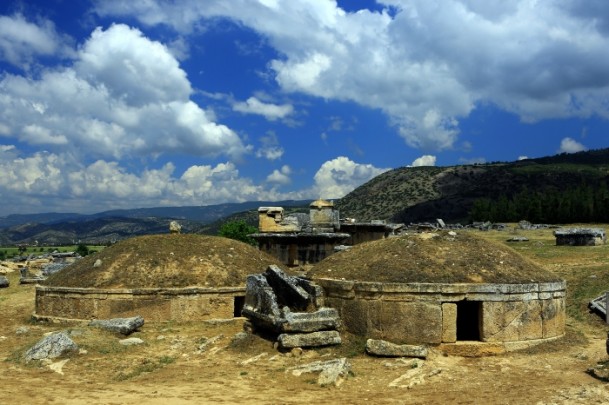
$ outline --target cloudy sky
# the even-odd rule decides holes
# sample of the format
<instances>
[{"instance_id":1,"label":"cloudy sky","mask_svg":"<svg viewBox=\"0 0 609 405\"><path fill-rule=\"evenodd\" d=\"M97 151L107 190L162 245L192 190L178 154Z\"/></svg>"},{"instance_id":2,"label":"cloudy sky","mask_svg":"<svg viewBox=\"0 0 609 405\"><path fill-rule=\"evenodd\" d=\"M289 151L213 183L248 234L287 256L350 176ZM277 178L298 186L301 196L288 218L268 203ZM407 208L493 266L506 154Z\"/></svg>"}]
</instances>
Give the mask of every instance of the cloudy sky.
<instances>
[{"instance_id":1,"label":"cloudy sky","mask_svg":"<svg viewBox=\"0 0 609 405\"><path fill-rule=\"evenodd\" d=\"M520 159L609 147L609 3L605 0L384 0L380 1L336 0L8 0L0 2L0 215L56 211L90 213L109 209L160 206L202 205L253 200L338 198L391 167L428 165L446 166Z\"/></svg>"}]
</instances>

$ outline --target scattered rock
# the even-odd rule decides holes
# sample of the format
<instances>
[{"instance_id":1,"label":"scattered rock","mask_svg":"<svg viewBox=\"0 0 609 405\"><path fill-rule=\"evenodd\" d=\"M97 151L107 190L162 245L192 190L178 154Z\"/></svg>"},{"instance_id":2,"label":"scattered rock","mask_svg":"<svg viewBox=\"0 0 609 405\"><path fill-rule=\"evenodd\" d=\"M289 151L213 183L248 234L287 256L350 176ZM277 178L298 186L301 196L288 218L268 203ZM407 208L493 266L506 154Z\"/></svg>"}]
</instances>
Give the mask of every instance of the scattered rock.
<instances>
[{"instance_id":1,"label":"scattered rock","mask_svg":"<svg viewBox=\"0 0 609 405\"><path fill-rule=\"evenodd\" d=\"M366 343L366 353L383 357L412 357L425 359L428 355L428 351L427 347L419 345L399 345L382 340L368 339Z\"/></svg>"},{"instance_id":2,"label":"scattered rock","mask_svg":"<svg viewBox=\"0 0 609 405\"><path fill-rule=\"evenodd\" d=\"M202 343L198 346L198 350L199 352L203 352L207 350L207 349L210 345L214 344L225 337L222 333L211 338L202 338Z\"/></svg>"},{"instance_id":3,"label":"scattered rock","mask_svg":"<svg viewBox=\"0 0 609 405\"><path fill-rule=\"evenodd\" d=\"M506 242L525 242L529 241L529 239L523 236L515 236L506 240L508 241Z\"/></svg>"},{"instance_id":4,"label":"scattered rock","mask_svg":"<svg viewBox=\"0 0 609 405\"><path fill-rule=\"evenodd\" d=\"M98 259L94 262L93 267L95 268L100 267L102 264L102 260L100 259Z\"/></svg>"},{"instance_id":5,"label":"scattered rock","mask_svg":"<svg viewBox=\"0 0 609 405\"><path fill-rule=\"evenodd\" d=\"M3 276L0 276L0 288L8 288L10 284L10 283L7 277Z\"/></svg>"},{"instance_id":6,"label":"scattered rock","mask_svg":"<svg viewBox=\"0 0 609 405\"><path fill-rule=\"evenodd\" d=\"M63 368L65 365L69 360L70 359L66 359L59 361L48 365L49 369L59 374L63 375Z\"/></svg>"},{"instance_id":7,"label":"scattered rock","mask_svg":"<svg viewBox=\"0 0 609 405\"><path fill-rule=\"evenodd\" d=\"M130 338L119 340L119 344L127 346L143 344L144 342L142 339L133 337L131 338Z\"/></svg>"},{"instance_id":8,"label":"scattered rock","mask_svg":"<svg viewBox=\"0 0 609 405\"><path fill-rule=\"evenodd\" d=\"M120 333L124 335L129 335L134 332L140 327L144 325L144 320L140 315L135 317L127 318L117 318L106 320L94 320L89 323L89 326L98 327L109 331L114 332Z\"/></svg>"},{"instance_id":9,"label":"scattered rock","mask_svg":"<svg viewBox=\"0 0 609 405\"><path fill-rule=\"evenodd\" d=\"M600 380L605 382L609 382L609 361L603 361L598 363L594 366L587 369L587 373L596 378Z\"/></svg>"},{"instance_id":10,"label":"scattered rock","mask_svg":"<svg viewBox=\"0 0 609 405\"><path fill-rule=\"evenodd\" d=\"M311 363L288 369L287 371L291 371L294 376L299 376L305 373L312 373L319 372L320 374L318 378L318 384L322 386L331 385L339 386L348 376L351 366L346 358L341 358L322 362L320 361Z\"/></svg>"},{"instance_id":11,"label":"scattered rock","mask_svg":"<svg viewBox=\"0 0 609 405\"><path fill-rule=\"evenodd\" d=\"M18 328L17 328L15 332L17 335L21 335L29 333L30 329L26 326L22 326Z\"/></svg>"},{"instance_id":12,"label":"scattered rock","mask_svg":"<svg viewBox=\"0 0 609 405\"><path fill-rule=\"evenodd\" d=\"M268 356L268 353L267 352L263 352L263 353L243 361L238 364L243 365L247 365L258 361L267 356Z\"/></svg>"},{"instance_id":13,"label":"scattered rock","mask_svg":"<svg viewBox=\"0 0 609 405\"><path fill-rule=\"evenodd\" d=\"M437 375L441 373L442 369L438 368L431 371L425 374L423 368L417 365L416 367L410 370L396 379L391 382L388 386L396 388L404 388L409 389L424 382L426 378L432 377Z\"/></svg>"},{"instance_id":14,"label":"scattered rock","mask_svg":"<svg viewBox=\"0 0 609 405\"><path fill-rule=\"evenodd\" d=\"M54 333L47 336L42 339L26 352L24 357L26 361L47 359L47 358L51 359L72 353L78 351L78 345L70 339L70 337L64 332L57 332L59 333Z\"/></svg>"}]
</instances>

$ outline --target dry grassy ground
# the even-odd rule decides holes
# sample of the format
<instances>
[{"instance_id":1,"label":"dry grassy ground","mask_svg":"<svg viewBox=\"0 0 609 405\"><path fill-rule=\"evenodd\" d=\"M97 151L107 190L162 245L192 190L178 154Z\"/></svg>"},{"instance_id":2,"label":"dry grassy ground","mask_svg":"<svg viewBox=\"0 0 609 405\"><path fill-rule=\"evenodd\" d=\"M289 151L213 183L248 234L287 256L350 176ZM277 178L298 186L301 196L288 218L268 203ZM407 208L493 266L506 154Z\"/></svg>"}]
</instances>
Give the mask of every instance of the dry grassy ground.
<instances>
[{"instance_id":1,"label":"dry grassy ground","mask_svg":"<svg viewBox=\"0 0 609 405\"><path fill-rule=\"evenodd\" d=\"M511 246L525 256L568 281L568 335L563 339L522 352L479 358L449 357L435 351L427 361L372 358L363 354L364 340L343 334L345 343L339 347L305 351L302 355L282 354L273 349L271 342L255 336L239 341L232 340L242 329L242 320L237 319L227 323L176 324L172 323L145 324L141 331L133 335L146 341L143 345L126 347L119 344L120 336L79 325L59 325L31 322L30 316L34 308L34 286L19 286L17 273L9 274L11 286L0 291L0 404L133 404L256 403L291 404L331 401L335 403L478 404L609 404L609 384L594 379L585 372L587 368L606 358L605 341L609 327L597 315L589 313L586 306L588 300L609 287L609 247L556 247L550 230L517 232L531 240ZM82 353L49 365L22 362L22 354L46 333L59 330L69 330ZM352 374L339 386L319 387L315 375L292 376L289 367L346 355L352 365ZM513 231L491 231L481 235L501 243L515 235ZM413 378L397 380L405 374L412 374Z\"/></svg>"}]
</instances>

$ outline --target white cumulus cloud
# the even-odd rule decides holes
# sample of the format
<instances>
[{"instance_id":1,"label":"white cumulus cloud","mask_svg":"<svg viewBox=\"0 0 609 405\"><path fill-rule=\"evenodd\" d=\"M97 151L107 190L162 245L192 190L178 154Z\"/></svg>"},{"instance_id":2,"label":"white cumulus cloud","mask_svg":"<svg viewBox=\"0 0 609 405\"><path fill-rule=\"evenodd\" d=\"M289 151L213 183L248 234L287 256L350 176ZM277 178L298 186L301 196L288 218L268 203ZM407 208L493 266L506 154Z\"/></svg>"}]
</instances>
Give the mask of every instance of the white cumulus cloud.
<instances>
[{"instance_id":1,"label":"white cumulus cloud","mask_svg":"<svg viewBox=\"0 0 609 405\"><path fill-rule=\"evenodd\" d=\"M467 116L479 105L490 104L517 115L527 123L549 118L598 116L609 118L607 96L609 89L609 12L603 2L577 2L573 0L546 2L525 0L503 1L431 0L381 0L377 3L387 8L379 13L366 10L346 12L334 1L313 2L304 0L267 2L244 0L200 2L196 0L129 2L108 0L96 3L98 12L103 15L132 16L149 25L164 24L183 34L199 30L206 22L218 17L231 19L258 32L281 55L269 61L270 71L283 91L302 93L326 99L355 102L384 112L408 145L426 150L453 149L459 135L459 120Z\"/></svg>"},{"instance_id":2,"label":"white cumulus cloud","mask_svg":"<svg viewBox=\"0 0 609 405\"><path fill-rule=\"evenodd\" d=\"M268 175L266 180L268 183L272 183L281 185L285 185L291 182L290 176L292 172L290 167L287 165L283 165L280 170L275 169L272 173Z\"/></svg>"},{"instance_id":3,"label":"white cumulus cloud","mask_svg":"<svg viewBox=\"0 0 609 405\"><path fill-rule=\"evenodd\" d=\"M66 39L61 37L56 31L53 23L48 20L40 20L38 24L27 21L23 15L19 14L9 16L0 16L0 60L4 60L24 70L29 70L30 66L38 56L56 56L69 57L74 53L64 43Z\"/></svg>"},{"instance_id":4,"label":"white cumulus cloud","mask_svg":"<svg viewBox=\"0 0 609 405\"><path fill-rule=\"evenodd\" d=\"M315 185L312 191L317 199L320 197L325 199L340 198L347 194L359 186L390 169L387 168L378 168L368 164L361 164L354 162L343 155L332 160L323 163L314 176Z\"/></svg>"},{"instance_id":5,"label":"white cumulus cloud","mask_svg":"<svg viewBox=\"0 0 609 405\"><path fill-rule=\"evenodd\" d=\"M190 99L192 89L186 75L175 58L164 45L146 38L139 30L123 25L114 25L105 30L98 28L80 48L73 66L43 70L38 78L7 74L0 79L0 121L5 135L33 145L47 144L50 148L58 146L69 149L76 154L101 158L117 158L141 156L157 156L164 153L183 153L208 157L222 155L235 157L247 152L247 148L233 130L214 121L215 117Z\"/></svg>"},{"instance_id":6,"label":"white cumulus cloud","mask_svg":"<svg viewBox=\"0 0 609 405\"><path fill-rule=\"evenodd\" d=\"M436 164L436 156L430 155L424 155L414 160L411 165L412 167L431 166L435 166Z\"/></svg>"},{"instance_id":7,"label":"white cumulus cloud","mask_svg":"<svg viewBox=\"0 0 609 405\"><path fill-rule=\"evenodd\" d=\"M559 152L560 153L573 153L583 151L588 149L582 144L569 137L564 137L561 141Z\"/></svg>"},{"instance_id":8,"label":"white cumulus cloud","mask_svg":"<svg viewBox=\"0 0 609 405\"><path fill-rule=\"evenodd\" d=\"M266 103L261 101L255 97L250 97L244 102L237 102L233 104L233 110L241 113L250 114L263 115L268 121L273 121L284 118L293 113L293 106L289 104L279 105L270 103Z\"/></svg>"}]
</instances>

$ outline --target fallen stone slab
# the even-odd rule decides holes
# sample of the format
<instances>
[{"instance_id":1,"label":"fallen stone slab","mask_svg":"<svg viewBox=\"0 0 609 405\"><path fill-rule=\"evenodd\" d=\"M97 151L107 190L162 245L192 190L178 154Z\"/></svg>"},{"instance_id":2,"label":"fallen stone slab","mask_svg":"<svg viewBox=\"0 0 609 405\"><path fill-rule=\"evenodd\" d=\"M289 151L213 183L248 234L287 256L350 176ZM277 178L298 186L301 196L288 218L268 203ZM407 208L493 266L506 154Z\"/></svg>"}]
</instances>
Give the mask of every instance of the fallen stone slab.
<instances>
[{"instance_id":1,"label":"fallen stone slab","mask_svg":"<svg viewBox=\"0 0 609 405\"><path fill-rule=\"evenodd\" d=\"M129 335L134 332L139 328L144 325L144 318L140 316L125 318L117 318L105 320L94 320L89 323L89 326L97 327L108 331L120 333L124 335Z\"/></svg>"},{"instance_id":2,"label":"fallen stone slab","mask_svg":"<svg viewBox=\"0 0 609 405\"><path fill-rule=\"evenodd\" d=\"M3 276L0 276L0 288L8 288L10 284L10 283L7 277Z\"/></svg>"},{"instance_id":3,"label":"fallen stone slab","mask_svg":"<svg viewBox=\"0 0 609 405\"><path fill-rule=\"evenodd\" d=\"M59 333L54 333L47 336L42 339L26 352L24 356L26 362L33 360L39 360L56 358L65 355L76 352L78 352L78 346L75 342L71 340L67 333L63 332L57 332Z\"/></svg>"},{"instance_id":4,"label":"fallen stone slab","mask_svg":"<svg viewBox=\"0 0 609 405\"><path fill-rule=\"evenodd\" d=\"M366 352L369 354L382 357L412 357L425 359L428 355L428 351L427 347L419 345L400 345L385 341L384 340L368 339L366 343Z\"/></svg>"},{"instance_id":5,"label":"fallen stone slab","mask_svg":"<svg viewBox=\"0 0 609 405\"><path fill-rule=\"evenodd\" d=\"M277 299L275 294L264 275L260 274L256 274L254 275L248 275L246 279L246 296L243 311L247 311L252 313L265 314L274 317L280 317L280 311L277 303Z\"/></svg>"},{"instance_id":6,"label":"fallen stone slab","mask_svg":"<svg viewBox=\"0 0 609 405\"><path fill-rule=\"evenodd\" d=\"M334 330L340 328L340 320L338 312L335 308L321 308L314 312L291 312L288 307L283 307L283 313L285 321L280 324L280 332L312 332L328 330Z\"/></svg>"},{"instance_id":7,"label":"fallen stone slab","mask_svg":"<svg viewBox=\"0 0 609 405\"><path fill-rule=\"evenodd\" d=\"M290 349L298 347L316 347L341 344L341 339L338 331L320 331L311 333L289 334L285 333L279 335L277 339L280 348L285 349Z\"/></svg>"},{"instance_id":8,"label":"fallen stone slab","mask_svg":"<svg viewBox=\"0 0 609 405\"><path fill-rule=\"evenodd\" d=\"M281 306L288 305L294 309L299 310L306 310L311 302L311 298L308 292L300 286L296 277L293 277L286 274L276 265L270 265L267 269L264 275L269 284L275 293L279 305Z\"/></svg>"},{"instance_id":9,"label":"fallen stone slab","mask_svg":"<svg viewBox=\"0 0 609 405\"><path fill-rule=\"evenodd\" d=\"M291 368L285 371L291 371L294 376L299 376L305 373L315 373L320 372L317 383L322 386L331 385L338 386L347 378L351 368L351 365L346 358L340 358L327 361L319 361Z\"/></svg>"}]
</instances>

